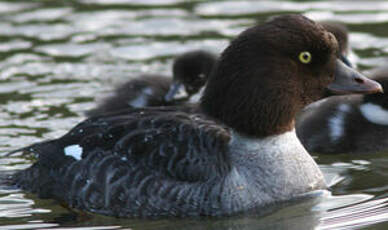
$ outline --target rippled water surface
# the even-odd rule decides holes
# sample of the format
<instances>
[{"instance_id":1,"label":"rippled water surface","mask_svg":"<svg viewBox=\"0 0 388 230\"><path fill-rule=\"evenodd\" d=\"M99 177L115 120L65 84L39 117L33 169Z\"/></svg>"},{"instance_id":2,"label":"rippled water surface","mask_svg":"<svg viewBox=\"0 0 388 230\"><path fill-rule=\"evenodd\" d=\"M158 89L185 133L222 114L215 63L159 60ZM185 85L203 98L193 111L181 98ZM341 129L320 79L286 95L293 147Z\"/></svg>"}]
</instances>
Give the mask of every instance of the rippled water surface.
<instances>
[{"instance_id":1,"label":"rippled water surface","mask_svg":"<svg viewBox=\"0 0 388 230\"><path fill-rule=\"evenodd\" d=\"M388 1L198 1L168 0L18 0L0 1L0 199L0 229L61 229L65 228L78 229L271 229L335 229L357 228L388 229L388 158L386 154L360 155L314 156L331 184L331 194L326 192L313 201L295 203L262 217L253 216L213 219L186 219L138 220L118 219L72 212L52 200L41 200L31 194L2 185L1 180L14 171L28 167L32 159L5 156L6 152L35 142L60 136L84 118L84 111L94 106L96 101L105 95L116 85L142 73L160 73L171 75L172 58L179 53L197 48L206 49L219 53L237 33L255 23L262 22L272 15L288 13L302 13L318 20L336 20L344 22L351 29L350 42L357 57L354 59L361 70L386 65L388 58Z\"/></svg>"}]
</instances>

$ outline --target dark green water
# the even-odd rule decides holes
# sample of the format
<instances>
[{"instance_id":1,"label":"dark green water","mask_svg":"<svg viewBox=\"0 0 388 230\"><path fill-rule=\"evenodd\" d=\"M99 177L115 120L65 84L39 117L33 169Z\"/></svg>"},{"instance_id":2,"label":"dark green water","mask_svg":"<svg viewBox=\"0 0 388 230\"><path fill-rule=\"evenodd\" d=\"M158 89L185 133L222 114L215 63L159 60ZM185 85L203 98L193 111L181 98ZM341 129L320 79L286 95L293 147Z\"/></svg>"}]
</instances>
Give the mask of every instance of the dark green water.
<instances>
[{"instance_id":1,"label":"dark green water","mask_svg":"<svg viewBox=\"0 0 388 230\"><path fill-rule=\"evenodd\" d=\"M104 96L115 85L141 73L161 73L170 75L173 56L182 52L198 48L219 52L227 45L229 40L248 26L263 21L271 16L286 13L302 13L319 20L338 20L344 22L351 29L350 42L357 58L353 58L361 70L388 64L388 1L253 1L199 1L165 0L44 0L7 1L0 0L0 175L27 167L32 161L21 157L4 157L6 152L35 142L60 136L84 118L83 112L95 105L95 101ZM297 203L262 217L240 217L198 220L194 219L132 220L111 218L94 215L78 215L65 209L53 200L41 200L32 195L0 185L0 229L140 229L340 229L355 228L388 229L388 158L385 153L372 155L332 156L314 155L331 185L331 193L323 194L319 200Z\"/></svg>"}]
</instances>

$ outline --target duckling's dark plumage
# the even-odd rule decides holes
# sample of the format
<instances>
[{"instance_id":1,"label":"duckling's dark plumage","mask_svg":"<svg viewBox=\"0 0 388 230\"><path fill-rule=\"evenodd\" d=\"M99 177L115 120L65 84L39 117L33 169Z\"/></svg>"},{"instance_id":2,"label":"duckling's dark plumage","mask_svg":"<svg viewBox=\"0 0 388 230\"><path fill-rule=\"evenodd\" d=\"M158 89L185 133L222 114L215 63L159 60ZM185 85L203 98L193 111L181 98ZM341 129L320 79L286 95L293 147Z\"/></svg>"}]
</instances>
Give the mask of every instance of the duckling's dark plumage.
<instances>
[{"instance_id":1,"label":"duckling's dark plumage","mask_svg":"<svg viewBox=\"0 0 388 230\"><path fill-rule=\"evenodd\" d=\"M210 75L214 65L216 63L217 57L213 54L207 51L201 50L196 50L194 51L187 52L177 57L174 62L173 67L173 74L175 82L179 82L183 84L187 92L190 96L197 93L205 84L207 80Z\"/></svg>"},{"instance_id":2,"label":"duckling's dark plumage","mask_svg":"<svg viewBox=\"0 0 388 230\"><path fill-rule=\"evenodd\" d=\"M352 62L348 57L354 55L349 45L349 38L348 29L345 24L342 23L337 21L323 21L319 23L325 28L325 29L333 34L336 38L338 42L340 59L347 65L350 67L352 67L356 66L356 63Z\"/></svg>"},{"instance_id":3,"label":"duckling's dark plumage","mask_svg":"<svg viewBox=\"0 0 388 230\"><path fill-rule=\"evenodd\" d=\"M385 92L384 94L375 94L365 95L364 98L364 103L372 103L380 105L383 109L388 109L388 66L383 66L370 70L369 72L370 78L371 78L379 82L382 86Z\"/></svg>"},{"instance_id":4,"label":"duckling's dark plumage","mask_svg":"<svg viewBox=\"0 0 388 230\"><path fill-rule=\"evenodd\" d=\"M326 188L322 173L314 161L299 142L293 130L293 117L304 105L325 96L325 88L336 83L341 64L336 59L336 42L332 35L310 20L300 15L290 15L277 18L263 25L250 28L237 37L223 53L207 84L200 107L145 108L124 111L91 118L81 123L64 136L55 140L34 145L25 149L37 154L38 160L33 166L15 175L15 183L24 189L66 202L71 207L108 215L129 217L140 216L223 216L261 209L269 205L289 200L314 190ZM309 50L314 58L310 65L300 63L298 53ZM286 66L285 71L278 68Z\"/></svg>"},{"instance_id":5,"label":"duckling's dark plumage","mask_svg":"<svg viewBox=\"0 0 388 230\"><path fill-rule=\"evenodd\" d=\"M139 108L149 106L164 106L173 105L174 102L169 102L165 101L164 97L168 91L170 86L172 82L172 79L166 76L156 75L143 75L133 79L116 88L112 96L105 98L97 107L90 110L86 112L86 115L90 117L106 113L109 113L125 109L132 108Z\"/></svg>"},{"instance_id":6,"label":"duckling's dark plumage","mask_svg":"<svg viewBox=\"0 0 388 230\"><path fill-rule=\"evenodd\" d=\"M173 78L155 74L153 75L142 75L127 82L115 89L112 95L104 99L97 107L86 112L88 117L114 112L129 108L138 108L154 106L170 106L182 104L187 102L193 94L196 94L205 84L211 72L212 68L216 61L216 56L207 51L201 50L195 50L181 54L174 60L173 69ZM186 95L183 97L178 97L174 98L174 93L169 92L175 90L171 88L178 85L182 85L182 90ZM172 94L169 99L165 99L168 93Z\"/></svg>"},{"instance_id":7,"label":"duckling's dark plumage","mask_svg":"<svg viewBox=\"0 0 388 230\"><path fill-rule=\"evenodd\" d=\"M323 21L319 23L325 28L325 29L333 34L336 38L338 42L340 53L344 55L346 57L349 51L349 44L348 42L349 38L348 33L348 29L345 25L340 22L334 21Z\"/></svg>"},{"instance_id":8,"label":"duckling's dark plumage","mask_svg":"<svg viewBox=\"0 0 388 230\"><path fill-rule=\"evenodd\" d=\"M388 151L388 139L386 138L388 134L388 94L371 94L360 96L361 95L338 96L319 101L307 107L297 119L296 128L297 134L305 148L310 152L333 154L342 154L340 153L357 154L374 153ZM388 89L388 68L382 67L372 71L371 78L380 83L386 92Z\"/></svg>"}]
</instances>

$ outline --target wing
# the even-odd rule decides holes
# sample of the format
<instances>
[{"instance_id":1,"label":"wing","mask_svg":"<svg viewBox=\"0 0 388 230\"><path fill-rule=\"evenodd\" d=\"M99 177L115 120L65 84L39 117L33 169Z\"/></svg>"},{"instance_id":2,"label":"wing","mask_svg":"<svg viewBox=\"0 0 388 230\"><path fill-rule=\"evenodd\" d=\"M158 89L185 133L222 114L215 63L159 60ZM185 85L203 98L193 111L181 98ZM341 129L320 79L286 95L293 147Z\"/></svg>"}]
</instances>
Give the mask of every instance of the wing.
<instances>
[{"instance_id":1,"label":"wing","mask_svg":"<svg viewBox=\"0 0 388 230\"><path fill-rule=\"evenodd\" d=\"M136 167L151 174L155 173L166 178L183 181L191 182L207 180L212 177L224 174L230 169L227 154L227 145L230 139L230 133L225 127L199 113L189 113L195 109L188 107L180 107L179 111L175 108L160 107L160 108L133 109L118 113L91 118L81 123L60 139L32 146L31 150L38 153L40 161L46 159L51 162L58 161L64 157L77 158L66 153L66 149L75 147L79 149L80 157L85 160L91 158L90 154L103 153L106 157L119 156L130 167Z\"/></svg>"},{"instance_id":2,"label":"wing","mask_svg":"<svg viewBox=\"0 0 388 230\"><path fill-rule=\"evenodd\" d=\"M222 186L213 186L221 181L231 168L227 152L227 148L230 138L229 131L216 122L199 113L188 113L192 108L180 108L180 110L168 108L149 108L147 109L136 109L98 117L94 117L82 122L61 138L34 145L24 149L37 154L39 160L29 168L21 171L14 176L14 183L26 190L36 193L43 198L53 198L63 201L73 208L83 209L103 214L118 216L180 215L199 215L210 212L213 208L208 201L210 194L218 193Z\"/></svg>"}]
</instances>

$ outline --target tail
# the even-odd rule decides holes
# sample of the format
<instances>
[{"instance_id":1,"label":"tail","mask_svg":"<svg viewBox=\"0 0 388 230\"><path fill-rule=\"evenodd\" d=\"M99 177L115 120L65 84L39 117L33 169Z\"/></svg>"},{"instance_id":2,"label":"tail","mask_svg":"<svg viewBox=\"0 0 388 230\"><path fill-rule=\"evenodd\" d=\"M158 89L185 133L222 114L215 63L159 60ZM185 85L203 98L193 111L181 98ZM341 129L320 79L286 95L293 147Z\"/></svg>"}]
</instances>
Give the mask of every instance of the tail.
<instances>
[{"instance_id":1,"label":"tail","mask_svg":"<svg viewBox=\"0 0 388 230\"><path fill-rule=\"evenodd\" d=\"M29 146L17 149L7 153L7 154L3 155L6 157L11 157L15 155L20 153L22 155L34 154L38 154L43 151L42 147L43 147L47 144L54 141L55 140L47 140L49 141L38 142L40 143L33 144Z\"/></svg>"},{"instance_id":2,"label":"tail","mask_svg":"<svg viewBox=\"0 0 388 230\"><path fill-rule=\"evenodd\" d=\"M11 180L14 185L27 191L38 194L39 197L44 198L53 198L58 196L61 191L58 184L57 180L59 176L60 170L63 166L75 160L65 156L63 148L56 140L52 140L35 144L27 147L10 152L8 156L18 152L34 154L39 159L30 167L16 173L12 176Z\"/></svg>"}]
</instances>

